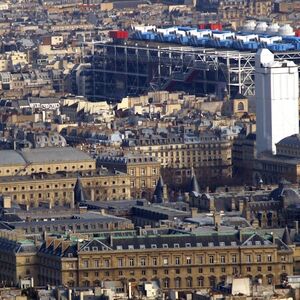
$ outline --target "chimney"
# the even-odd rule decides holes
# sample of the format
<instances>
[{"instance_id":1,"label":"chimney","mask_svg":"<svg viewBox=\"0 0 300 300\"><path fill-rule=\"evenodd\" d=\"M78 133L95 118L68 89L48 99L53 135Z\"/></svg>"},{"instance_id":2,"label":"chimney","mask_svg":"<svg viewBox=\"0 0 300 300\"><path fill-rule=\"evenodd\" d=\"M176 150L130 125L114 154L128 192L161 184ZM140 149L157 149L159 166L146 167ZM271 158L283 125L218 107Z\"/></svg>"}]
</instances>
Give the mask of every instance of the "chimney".
<instances>
[{"instance_id":1,"label":"chimney","mask_svg":"<svg viewBox=\"0 0 300 300\"><path fill-rule=\"evenodd\" d=\"M244 200L239 200L239 212L243 213L244 209Z\"/></svg>"},{"instance_id":2,"label":"chimney","mask_svg":"<svg viewBox=\"0 0 300 300\"><path fill-rule=\"evenodd\" d=\"M198 208L194 207L191 207L190 211L191 209L191 217L193 218L197 217L198 213Z\"/></svg>"},{"instance_id":3,"label":"chimney","mask_svg":"<svg viewBox=\"0 0 300 300\"><path fill-rule=\"evenodd\" d=\"M214 219L214 225L216 230L218 231L221 225L221 216L220 212L214 211L213 217Z\"/></svg>"},{"instance_id":4,"label":"chimney","mask_svg":"<svg viewBox=\"0 0 300 300\"><path fill-rule=\"evenodd\" d=\"M241 229L238 229L238 235L240 243L244 242L243 241L242 233Z\"/></svg>"},{"instance_id":5,"label":"chimney","mask_svg":"<svg viewBox=\"0 0 300 300\"><path fill-rule=\"evenodd\" d=\"M79 214L82 214L87 212L87 206L79 206Z\"/></svg>"}]
</instances>

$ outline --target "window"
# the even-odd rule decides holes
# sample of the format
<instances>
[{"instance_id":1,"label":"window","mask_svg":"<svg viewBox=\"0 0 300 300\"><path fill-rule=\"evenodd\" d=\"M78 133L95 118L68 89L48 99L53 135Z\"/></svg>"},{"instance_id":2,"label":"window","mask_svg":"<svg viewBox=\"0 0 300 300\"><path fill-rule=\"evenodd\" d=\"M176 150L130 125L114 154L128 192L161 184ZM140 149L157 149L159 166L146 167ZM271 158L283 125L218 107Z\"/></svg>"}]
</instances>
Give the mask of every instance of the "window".
<instances>
[{"instance_id":1,"label":"window","mask_svg":"<svg viewBox=\"0 0 300 300\"><path fill-rule=\"evenodd\" d=\"M168 265L168 258L163 258L163 265Z\"/></svg>"},{"instance_id":2,"label":"window","mask_svg":"<svg viewBox=\"0 0 300 300\"><path fill-rule=\"evenodd\" d=\"M175 263L176 265L180 265L180 257L176 257L175 259Z\"/></svg>"},{"instance_id":3,"label":"window","mask_svg":"<svg viewBox=\"0 0 300 300\"><path fill-rule=\"evenodd\" d=\"M94 265L97 269L99 266L99 260L95 260L94 263Z\"/></svg>"},{"instance_id":4,"label":"window","mask_svg":"<svg viewBox=\"0 0 300 300\"><path fill-rule=\"evenodd\" d=\"M181 284L181 279L179 278L175 278L175 288L180 288Z\"/></svg>"},{"instance_id":5,"label":"window","mask_svg":"<svg viewBox=\"0 0 300 300\"><path fill-rule=\"evenodd\" d=\"M225 273L226 272L226 268L224 267L222 267L221 270L222 273Z\"/></svg>"},{"instance_id":6,"label":"window","mask_svg":"<svg viewBox=\"0 0 300 300\"><path fill-rule=\"evenodd\" d=\"M165 275L168 275L169 271L168 273L168 269L165 269L164 272Z\"/></svg>"},{"instance_id":7,"label":"window","mask_svg":"<svg viewBox=\"0 0 300 300\"><path fill-rule=\"evenodd\" d=\"M135 261L134 258L130 258L129 261L129 266L134 266L135 265Z\"/></svg>"},{"instance_id":8,"label":"window","mask_svg":"<svg viewBox=\"0 0 300 300\"><path fill-rule=\"evenodd\" d=\"M163 280L163 284L164 288L169 288L169 279L167 278Z\"/></svg>"},{"instance_id":9,"label":"window","mask_svg":"<svg viewBox=\"0 0 300 300\"><path fill-rule=\"evenodd\" d=\"M232 256L232 263L236 263L237 262L237 258L235 254L233 255Z\"/></svg>"},{"instance_id":10,"label":"window","mask_svg":"<svg viewBox=\"0 0 300 300\"><path fill-rule=\"evenodd\" d=\"M88 260L83 260L83 266L84 268L88 268L89 267L89 263Z\"/></svg>"},{"instance_id":11,"label":"window","mask_svg":"<svg viewBox=\"0 0 300 300\"><path fill-rule=\"evenodd\" d=\"M259 255L261 254L257 255L257 262L260 262L258 263L262 262L261 255Z\"/></svg>"},{"instance_id":12,"label":"window","mask_svg":"<svg viewBox=\"0 0 300 300\"><path fill-rule=\"evenodd\" d=\"M146 275L146 270L142 270L141 273L142 275Z\"/></svg>"},{"instance_id":13,"label":"window","mask_svg":"<svg viewBox=\"0 0 300 300\"><path fill-rule=\"evenodd\" d=\"M108 259L104 259L104 267L110 267L110 260Z\"/></svg>"},{"instance_id":14,"label":"window","mask_svg":"<svg viewBox=\"0 0 300 300\"><path fill-rule=\"evenodd\" d=\"M123 258L118 258L118 267L123 267Z\"/></svg>"},{"instance_id":15,"label":"window","mask_svg":"<svg viewBox=\"0 0 300 300\"><path fill-rule=\"evenodd\" d=\"M225 256L223 255L221 255L220 260L221 263L225 263L226 261Z\"/></svg>"},{"instance_id":16,"label":"window","mask_svg":"<svg viewBox=\"0 0 300 300\"><path fill-rule=\"evenodd\" d=\"M267 260L268 262L272 262L272 255L270 254L267 255Z\"/></svg>"},{"instance_id":17,"label":"window","mask_svg":"<svg viewBox=\"0 0 300 300\"><path fill-rule=\"evenodd\" d=\"M272 270L272 266L268 266L267 269L270 273Z\"/></svg>"},{"instance_id":18,"label":"window","mask_svg":"<svg viewBox=\"0 0 300 300\"><path fill-rule=\"evenodd\" d=\"M141 266L145 266L146 264L146 259L145 258L141 258L140 263Z\"/></svg>"},{"instance_id":19,"label":"window","mask_svg":"<svg viewBox=\"0 0 300 300\"><path fill-rule=\"evenodd\" d=\"M247 267L246 270L247 272L251 272L251 267Z\"/></svg>"},{"instance_id":20,"label":"window","mask_svg":"<svg viewBox=\"0 0 300 300\"><path fill-rule=\"evenodd\" d=\"M209 278L210 285L211 287L215 287L216 285L216 278L213 276Z\"/></svg>"},{"instance_id":21,"label":"window","mask_svg":"<svg viewBox=\"0 0 300 300\"><path fill-rule=\"evenodd\" d=\"M270 283L270 286L273 282L273 276L267 276L267 281L269 285Z\"/></svg>"},{"instance_id":22,"label":"window","mask_svg":"<svg viewBox=\"0 0 300 300\"><path fill-rule=\"evenodd\" d=\"M199 264L203 264L203 256L198 256L198 262Z\"/></svg>"},{"instance_id":23,"label":"window","mask_svg":"<svg viewBox=\"0 0 300 300\"><path fill-rule=\"evenodd\" d=\"M189 277L186 279L186 283L187 287L191 288L192 286L192 279L193 278Z\"/></svg>"},{"instance_id":24,"label":"window","mask_svg":"<svg viewBox=\"0 0 300 300\"><path fill-rule=\"evenodd\" d=\"M210 255L209 258L209 263L212 264L214 263L214 256Z\"/></svg>"},{"instance_id":25,"label":"window","mask_svg":"<svg viewBox=\"0 0 300 300\"><path fill-rule=\"evenodd\" d=\"M281 256L281 261L284 262L286 261L286 256Z\"/></svg>"},{"instance_id":26,"label":"window","mask_svg":"<svg viewBox=\"0 0 300 300\"><path fill-rule=\"evenodd\" d=\"M262 270L262 269L259 265L257 268L258 273L259 272L263 271Z\"/></svg>"},{"instance_id":27,"label":"window","mask_svg":"<svg viewBox=\"0 0 300 300\"><path fill-rule=\"evenodd\" d=\"M247 263L251 263L251 255L246 255L246 261Z\"/></svg>"},{"instance_id":28,"label":"window","mask_svg":"<svg viewBox=\"0 0 300 300\"><path fill-rule=\"evenodd\" d=\"M153 257L152 260L152 264L155 266L157 266L157 257Z\"/></svg>"},{"instance_id":29,"label":"window","mask_svg":"<svg viewBox=\"0 0 300 300\"><path fill-rule=\"evenodd\" d=\"M191 257L186 257L186 264L191 264L192 262L192 261Z\"/></svg>"},{"instance_id":30,"label":"window","mask_svg":"<svg viewBox=\"0 0 300 300\"><path fill-rule=\"evenodd\" d=\"M178 274L180 274L180 269L175 269L175 273Z\"/></svg>"},{"instance_id":31,"label":"window","mask_svg":"<svg viewBox=\"0 0 300 300\"><path fill-rule=\"evenodd\" d=\"M214 273L215 271L213 267L210 268L210 273Z\"/></svg>"},{"instance_id":32,"label":"window","mask_svg":"<svg viewBox=\"0 0 300 300\"><path fill-rule=\"evenodd\" d=\"M204 285L204 278L203 277L199 277L198 280L198 285L199 287L203 287Z\"/></svg>"}]
</instances>

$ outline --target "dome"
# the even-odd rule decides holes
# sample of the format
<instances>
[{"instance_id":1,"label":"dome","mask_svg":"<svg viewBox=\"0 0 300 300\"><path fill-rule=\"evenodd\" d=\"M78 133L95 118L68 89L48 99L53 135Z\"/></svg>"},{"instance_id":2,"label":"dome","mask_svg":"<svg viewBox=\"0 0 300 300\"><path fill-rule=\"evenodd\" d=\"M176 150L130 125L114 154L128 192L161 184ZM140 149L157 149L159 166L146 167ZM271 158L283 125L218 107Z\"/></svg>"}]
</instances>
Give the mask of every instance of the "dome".
<instances>
[{"instance_id":1,"label":"dome","mask_svg":"<svg viewBox=\"0 0 300 300\"><path fill-rule=\"evenodd\" d=\"M296 134L289 136L285 138L284 138L277 143L277 145L288 146L295 146L300 147L300 134Z\"/></svg>"},{"instance_id":2,"label":"dome","mask_svg":"<svg viewBox=\"0 0 300 300\"><path fill-rule=\"evenodd\" d=\"M264 32L266 31L268 26L266 22L259 22L256 26L255 31L258 32Z\"/></svg>"},{"instance_id":3,"label":"dome","mask_svg":"<svg viewBox=\"0 0 300 300\"><path fill-rule=\"evenodd\" d=\"M288 24L286 24L282 26L279 29L279 34L282 35L292 36L295 35L295 34L292 27Z\"/></svg>"},{"instance_id":4,"label":"dome","mask_svg":"<svg viewBox=\"0 0 300 300\"><path fill-rule=\"evenodd\" d=\"M279 184L278 188L274 189L269 195L269 200L272 200L279 201L283 199L285 208L286 207L293 206L299 206L300 204L300 196L297 190L294 189L290 187L289 186L290 183L284 180L279 183Z\"/></svg>"}]
</instances>

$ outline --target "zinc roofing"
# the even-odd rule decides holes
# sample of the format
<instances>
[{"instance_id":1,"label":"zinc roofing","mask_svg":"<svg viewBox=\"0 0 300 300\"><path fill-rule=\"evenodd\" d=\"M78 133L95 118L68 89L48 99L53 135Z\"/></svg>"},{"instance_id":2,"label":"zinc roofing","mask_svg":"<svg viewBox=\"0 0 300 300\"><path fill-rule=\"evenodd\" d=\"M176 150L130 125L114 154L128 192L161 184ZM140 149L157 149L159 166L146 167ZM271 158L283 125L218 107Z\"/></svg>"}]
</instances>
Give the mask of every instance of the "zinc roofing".
<instances>
[{"instance_id":1,"label":"zinc roofing","mask_svg":"<svg viewBox=\"0 0 300 300\"><path fill-rule=\"evenodd\" d=\"M57 162L76 161L93 161L93 159L87 154L81 151L71 147L63 147L59 148L49 147L50 148L33 149L27 150L23 150L22 153L23 156L26 161L32 163Z\"/></svg>"},{"instance_id":2,"label":"zinc roofing","mask_svg":"<svg viewBox=\"0 0 300 300\"><path fill-rule=\"evenodd\" d=\"M15 164L18 164L23 165L26 163L24 159L17 151L11 150L1 150L0 153L0 166Z\"/></svg>"}]
</instances>

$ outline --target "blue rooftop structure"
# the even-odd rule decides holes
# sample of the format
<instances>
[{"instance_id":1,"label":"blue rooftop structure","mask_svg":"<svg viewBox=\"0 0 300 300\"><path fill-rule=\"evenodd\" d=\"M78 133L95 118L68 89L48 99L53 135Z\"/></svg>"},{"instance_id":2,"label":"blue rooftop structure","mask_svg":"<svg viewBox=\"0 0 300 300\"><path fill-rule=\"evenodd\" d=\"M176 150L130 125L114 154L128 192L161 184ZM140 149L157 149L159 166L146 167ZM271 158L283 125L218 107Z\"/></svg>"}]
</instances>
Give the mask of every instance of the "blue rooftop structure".
<instances>
[{"instance_id":1,"label":"blue rooftop structure","mask_svg":"<svg viewBox=\"0 0 300 300\"><path fill-rule=\"evenodd\" d=\"M144 26L144 28L139 27L136 31L135 28L131 34L131 38L136 40L153 41L164 43L180 44L185 46L204 47L210 47L224 49L229 49L243 51L256 51L260 48L267 48L272 51L279 52L294 51L300 49L300 37L279 35L279 33L269 34L271 33L239 32L230 31L226 30L222 31L206 29L200 29L189 27L182 27L156 28Z\"/></svg>"}]
</instances>

